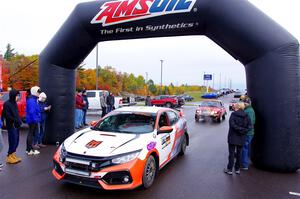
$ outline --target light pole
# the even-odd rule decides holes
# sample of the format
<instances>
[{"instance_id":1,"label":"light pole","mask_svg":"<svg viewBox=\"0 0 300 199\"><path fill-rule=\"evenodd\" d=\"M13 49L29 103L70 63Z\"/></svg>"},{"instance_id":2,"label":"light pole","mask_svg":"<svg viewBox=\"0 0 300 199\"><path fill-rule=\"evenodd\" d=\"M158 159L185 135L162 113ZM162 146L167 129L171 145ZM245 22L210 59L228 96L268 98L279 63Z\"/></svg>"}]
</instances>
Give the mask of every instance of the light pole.
<instances>
[{"instance_id":1,"label":"light pole","mask_svg":"<svg viewBox=\"0 0 300 199\"><path fill-rule=\"evenodd\" d=\"M99 71L98 56L98 44L97 42L96 49L96 90L98 90L98 81Z\"/></svg>"},{"instance_id":2,"label":"light pole","mask_svg":"<svg viewBox=\"0 0 300 199\"><path fill-rule=\"evenodd\" d=\"M162 80L163 66L163 61L165 60L160 60L161 64L161 79L160 90L160 94L162 94Z\"/></svg>"}]
</instances>

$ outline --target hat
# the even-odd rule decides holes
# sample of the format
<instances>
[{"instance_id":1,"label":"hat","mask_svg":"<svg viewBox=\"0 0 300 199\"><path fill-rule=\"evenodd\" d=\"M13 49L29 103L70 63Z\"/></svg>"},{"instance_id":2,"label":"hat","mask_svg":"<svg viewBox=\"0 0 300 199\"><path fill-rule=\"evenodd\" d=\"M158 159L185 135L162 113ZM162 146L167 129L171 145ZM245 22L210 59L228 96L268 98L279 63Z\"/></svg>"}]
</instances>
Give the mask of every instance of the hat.
<instances>
[{"instance_id":1,"label":"hat","mask_svg":"<svg viewBox=\"0 0 300 199\"><path fill-rule=\"evenodd\" d=\"M42 102L44 102L45 101L47 97L45 93L43 92L39 95L39 99L38 100Z\"/></svg>"},{"instance_id":2,"label":"hat","mask_svg":"<svg viewBox=\"0 0 300 199\"><path fill-rule=\"evenodd\" d=\"M41 92L40 87L36 86L34 86L30 89L31 95L33 95L38 97Z\"/></svg>"}]
</instances>

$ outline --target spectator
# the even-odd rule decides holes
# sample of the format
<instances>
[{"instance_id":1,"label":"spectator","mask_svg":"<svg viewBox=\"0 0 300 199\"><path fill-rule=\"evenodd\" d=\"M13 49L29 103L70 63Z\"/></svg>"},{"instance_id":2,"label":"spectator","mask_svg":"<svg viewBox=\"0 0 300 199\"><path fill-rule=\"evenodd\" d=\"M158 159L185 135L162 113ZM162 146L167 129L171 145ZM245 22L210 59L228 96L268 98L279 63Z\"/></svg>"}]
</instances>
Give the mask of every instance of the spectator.
<instances>
[{"instance_id":1,"label":"spectator","mask_svg":"<svg viewBox=\"0 0 300 199\"><path fill-rule=\"evenodd\" d=\"M47 96L46 95L43 91L39 96L38 100L38 104L40 109L41 115L36 134L34 141L34 145L37 147L45 147L47 146L43 144L43 140L45 131L45 125L47 113L50 111L51 107L52 106L48 106L46 103Z\"/></svg>"},{"instance_id":2,"label":"spectator","mask_svg":"<svg viewBox=\"0 0 300 199\"><path fill-rule=\"evenodd\" d=\"M104 117L106 114L107 105L106 101L107 103L106 94L107 93L103 92L102 93L100 97L100 104L102 111L102 116L100 117Z\"/></svg>"},{"instance_id":3,"label":"spectator","mask_svg":"<svg viewBox=\"0 0 300 199\"><path fill-rule=\"evenodd\" d=\"M108 97L107 95L107 113L111 112L113 110L114 102L114 97L112 93L109 93Z\"/></svg>"},{"instance_id":4,"label":"spectator","mask_svg":"<svg viewBox=\"0 0 300 199\"><path fill-rule=\"evenodd\" d=\"M256 119L254 110L251 105L251 101L249 97L247 97L243 100L245 104L245 112L249 117L251 121L251 128L248 132L246 136L246 140L242 150L242 162L241 169L244 170L248 170L249 164L249 160L251 148L251 144L254 134L254 129L255 121Z\"/></svg>"},{"instance_id":5,"label":"spectator","mask_svg":"<svg viewBox=\"0 0 300 199\"><path fill-rule=\"evenodd\" d=\"M83 97L82 99L82 94L80 90L78 90L76 95L75 114L75 129L78 129L82 127L83 121L83 112L82 110L85 105L84 104Z\"/></svg>"},{"instance_id":6,"label":"spectator","mask_svg":"<svg viewBox=\"0 0 300 199\"><path fill-rule=\"evenodd\" d=\"M35 86L30 89L30 94L27 99L26 106L26 123L28 124L29 128L27 138L27 144L26 151L27 155L36 155L40 153L40 152L33 147L33 140L36 135L38 124L41 120L41 115L40 108L38 104L38 98L41 92L40 88L37 86Z\"/></svg>"},{"instance_id":7,"label":"spectator","mask_svg":"<svg viewBox=\"0 0 300 199\"><path fill-rule=\"evenodd\" d=\"M147 95L145 102L145 106L151 106L151 99L150 95Z\"/></svg>"},{"instance_id":8,"label":"spectator","mask_svg":"<svg viewBox=\"0 0 300 199\"><path fill-rule=\"evenodd\" d=\"M9 100L6 101L3 106L2 119L3 120L8 132L8 139L9 147L6 162L10 164L14 164L20 162L21 158L17 157L16 152L17 148L19 144L19 128L21 127L22 123L19 113L18 109L17 102L20 98L19 93L20 95L19 91L12 89L9 93Z\"/></svg>"},{"instance_id":9,"label":"spectator","mask_svg":"<svg viewBox=\"0 0 300 199\"><path fill-rule=\"evenodd\" d=\"M246 113L244 111L244 107L245 109L244 103L240 102L234 106L234 110L235 110L231 115L229 121L228 145L229 151L228 163L227 168L224 169L224 172L230 175L234 174L233 173L233 167L235 168L235 172L236 174L240 174L241 155L241 151L243 146L245 142L246 135L248 131L251 127L251 123L250 119ZM235 160L236 157L236 162Z\"/></svg>"},{"instance_id":10,"label":"spectator","mask_svg":"<svg viewBox=\"0 0 300 199\"><path fill-rule=\"evenodd\" d=\"M4 145L4 143L2 133L2 122L0 119L0 155L3 149ZM0 172L2 170L3 166L3 165L0 161Z\"/></svg>"},{"instance_id":11,"label":"spectator","mask_svg":"<svg viewBox=\"0 0 300 199\"><path fill-rule=\"evenodd\" d=\"M86 90L83 90L82 93L83 100L85 104L82 110L83 110L83 125L87 126L86 119L86 114L89 107L89 104L87 96Z\"/></svg>"}]
</instances>

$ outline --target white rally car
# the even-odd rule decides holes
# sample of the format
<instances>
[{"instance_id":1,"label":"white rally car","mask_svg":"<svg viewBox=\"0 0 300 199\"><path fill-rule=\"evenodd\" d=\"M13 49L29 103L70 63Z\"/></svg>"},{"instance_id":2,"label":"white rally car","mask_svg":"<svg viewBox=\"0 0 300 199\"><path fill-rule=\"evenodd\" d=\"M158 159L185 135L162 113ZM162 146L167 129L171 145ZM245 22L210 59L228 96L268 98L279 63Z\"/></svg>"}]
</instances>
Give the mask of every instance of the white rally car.
<instances>
[{"instance_id":1,"label":"white rally car","mask_svg":"<svg viewBox=\"0 0 300 199\"><path fill-rule=\"evenodd\" d=\"M186 121L183 117L182 113L172 109L160 107L123 107L112 112L90 127L75 133L64 141L54 155L54 167L52 172L56 179L78 184L110 190L123 189L133 189L141 185L146 188L151 186L158 171L177 155L183 155L189 142Z\"/></svg>"}]
</instances>

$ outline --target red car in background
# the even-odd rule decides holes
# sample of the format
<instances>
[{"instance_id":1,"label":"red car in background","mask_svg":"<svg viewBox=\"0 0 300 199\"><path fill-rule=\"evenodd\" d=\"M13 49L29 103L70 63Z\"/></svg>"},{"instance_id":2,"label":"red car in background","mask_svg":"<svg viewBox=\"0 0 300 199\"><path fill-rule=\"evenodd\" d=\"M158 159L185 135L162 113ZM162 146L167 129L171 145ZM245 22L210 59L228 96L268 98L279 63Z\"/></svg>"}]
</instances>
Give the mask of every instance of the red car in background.
<instances>
[{"instance_id":1,"label":"red car in background","mask_svg":"<svg viewBox=\"0 0 300 199\"><path fill-rule=\"evenodd\" d=\"M26 91L20 91L20 99L17 103L20 116L23 122L24 121L26 120L26 98L27 94ZM6 100L7 101L9 98L9 92L0 92L0 114L2 117L3 106Z\"/></svg>"},{"instance_id":2,"label":"red car in background","mask_svg":"<svg viewBox=\"0 0 300 199\"><path fill-rule=\"evenodd\" d=\"M225 108L223 104L220 100L204 100L206 101L202 101L198 108L196 109L195 116L195 121L197 122L201 120L205 120L207 118L211 118L213 121L220 122L225 119L227 113Z\"/></svg>"},{"instance_id":3,"label":"red car in background","mask_svg":"<svg viewBox=\"0 0 300 199\"><path fill-rule=\"evenodd\" d=\"M151 100L151 105L160 106L164 106L169 108L173 107L177 107L178 105L178 98L177 100L176 96L162 95L158 96L155 97L155 98Z\"/></svg>"}]
</instances>

